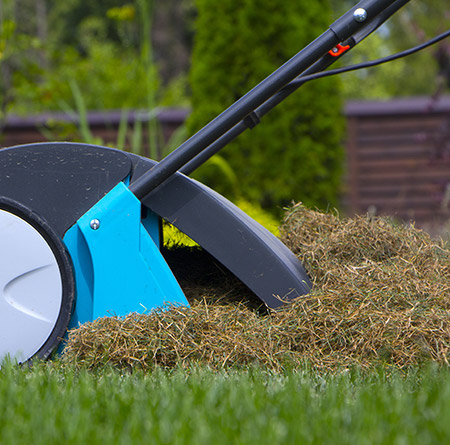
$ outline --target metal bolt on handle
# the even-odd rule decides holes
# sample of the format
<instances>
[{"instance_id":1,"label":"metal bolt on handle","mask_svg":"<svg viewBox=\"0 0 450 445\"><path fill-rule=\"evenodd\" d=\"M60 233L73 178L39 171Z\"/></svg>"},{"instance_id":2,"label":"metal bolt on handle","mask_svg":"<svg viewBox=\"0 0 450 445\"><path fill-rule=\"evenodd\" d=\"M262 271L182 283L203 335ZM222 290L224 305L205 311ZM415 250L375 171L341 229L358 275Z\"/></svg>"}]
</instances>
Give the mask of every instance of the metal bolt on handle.
<instances>
[{"instance_id":1,"label":"metal bolt on handle","mask_svg":"<svg viewBox=\"0 0 450 445\"><path fill-rule=\"evenodd\" d=\"M367 14L368 15L366 10L362 8L359 8L355 10L353 14L353 17L355 21L360 23L364 22L367 18Z\"/></svg>"}]
</instances>

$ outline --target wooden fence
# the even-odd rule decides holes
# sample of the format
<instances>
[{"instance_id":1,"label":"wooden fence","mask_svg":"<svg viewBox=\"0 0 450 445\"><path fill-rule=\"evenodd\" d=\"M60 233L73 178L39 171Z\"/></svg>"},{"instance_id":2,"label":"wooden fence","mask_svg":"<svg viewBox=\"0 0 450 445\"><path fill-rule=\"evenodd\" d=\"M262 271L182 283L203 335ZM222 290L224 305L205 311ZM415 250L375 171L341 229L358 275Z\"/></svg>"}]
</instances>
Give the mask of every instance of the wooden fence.
<instances>
[{"instance_id":1,"label":"wooden fence","mask_svg":"<svg viewBox=\"0 0 450 445\"><path fill-rule=\"evenodd\" d=\"M442 97L437 100L426 98L412 98L381 102L348 102L345 111L348 123L347 132L347 177L344 201L347 211L351 213L370 213L391 215L403 220L414 220L416 225L432 231L446 223L450 216L450 97Z\"/></svg>"}]
</instances>

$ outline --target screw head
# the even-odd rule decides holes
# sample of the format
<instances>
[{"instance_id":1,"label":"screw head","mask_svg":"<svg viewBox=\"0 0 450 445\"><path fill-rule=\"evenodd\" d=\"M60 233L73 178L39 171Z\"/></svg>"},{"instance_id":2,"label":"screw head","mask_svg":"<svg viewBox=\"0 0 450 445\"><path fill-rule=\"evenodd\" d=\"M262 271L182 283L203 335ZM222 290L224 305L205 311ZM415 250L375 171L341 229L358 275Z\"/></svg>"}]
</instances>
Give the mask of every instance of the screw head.
<instances>
[{"instance_id":1,"label":"screw head","mask_svg":"<svg viewBox=\"0 0 450 445\"><path fill-rule=\"evenodd\" d=\"M353 17L356 22L364 22L367 18L367 12L366 10L362 8L359 8L355 10L353 14Z\"/></svg>"},{"instance_id":2,"label":"screw head","mask_svg":"<svg viewBox=\"0 0 450 445\"><path fill-rule=\"evenodd\" d=\"M90 221L90 225L91 229L96 230L100 227L100 221L98 219L94 219Z\"/></svg>"}]
</instances>

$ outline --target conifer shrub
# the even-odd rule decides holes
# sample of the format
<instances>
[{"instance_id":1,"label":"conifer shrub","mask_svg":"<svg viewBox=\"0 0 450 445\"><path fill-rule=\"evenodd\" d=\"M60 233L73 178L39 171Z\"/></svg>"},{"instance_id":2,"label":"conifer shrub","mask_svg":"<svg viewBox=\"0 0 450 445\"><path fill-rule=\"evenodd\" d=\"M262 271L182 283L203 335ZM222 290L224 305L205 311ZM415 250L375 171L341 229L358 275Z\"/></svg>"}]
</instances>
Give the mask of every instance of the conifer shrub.
<instances>
[{"instance_id":1,"label":"conifer shrub","mask_svg":"<svg viewBox=\"0 0 450 445\"><path fill-rule=\"evenodd\" d=\"M343 152L342 148L343 126L338 80L333 78L308 83L268 114L256 128L248 130L220 153L239 177L239 195L268 209L278 209L297 199L309 206L325 207L336 205L340 186ZM212 0L196 0L197 10L196 31L190 78L191 82L193 111L187 123L189 132L193 134L324 31L333 18L327 0L287 2L283 0L264 2L256 0L223 0L219 2ZM214 164L207 163L196 172L195 176L229 198L236 198L236 188L228 182Z\"/></svg>"}]
</instances>

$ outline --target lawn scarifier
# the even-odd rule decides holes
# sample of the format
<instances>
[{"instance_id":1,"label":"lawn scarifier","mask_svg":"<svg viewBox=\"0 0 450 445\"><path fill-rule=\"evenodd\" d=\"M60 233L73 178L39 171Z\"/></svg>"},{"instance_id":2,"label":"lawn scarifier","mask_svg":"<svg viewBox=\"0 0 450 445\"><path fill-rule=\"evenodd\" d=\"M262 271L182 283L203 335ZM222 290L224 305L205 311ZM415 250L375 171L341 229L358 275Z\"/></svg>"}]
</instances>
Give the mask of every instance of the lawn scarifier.
<instances>
[{"instance_id":1,"label":"lawn scarifier","mask_svg":"<svg viewBox=\"0 0 450 445\"><path fill-rule=\"evenodd\" d=\"M161 253L161 218L167 220L195 241L235 275L269 308L276 308L310 291L311 283L301 263L285 245L223 197L186 176L243 131L258 124L260 118L315 74L320 73L377 28L409 0L363 0L337 20L321 35L159 163L143 157L104 147L72 143L45 143L11 147L0 151L0 283L2 291L0 298L0 357L11 355L23 362L33 357L46 358L56 349L67 328L108 315L124 316L134 312L144 312L167 304L188 306L188 301Z\"/></svg>"}]
</instances>

